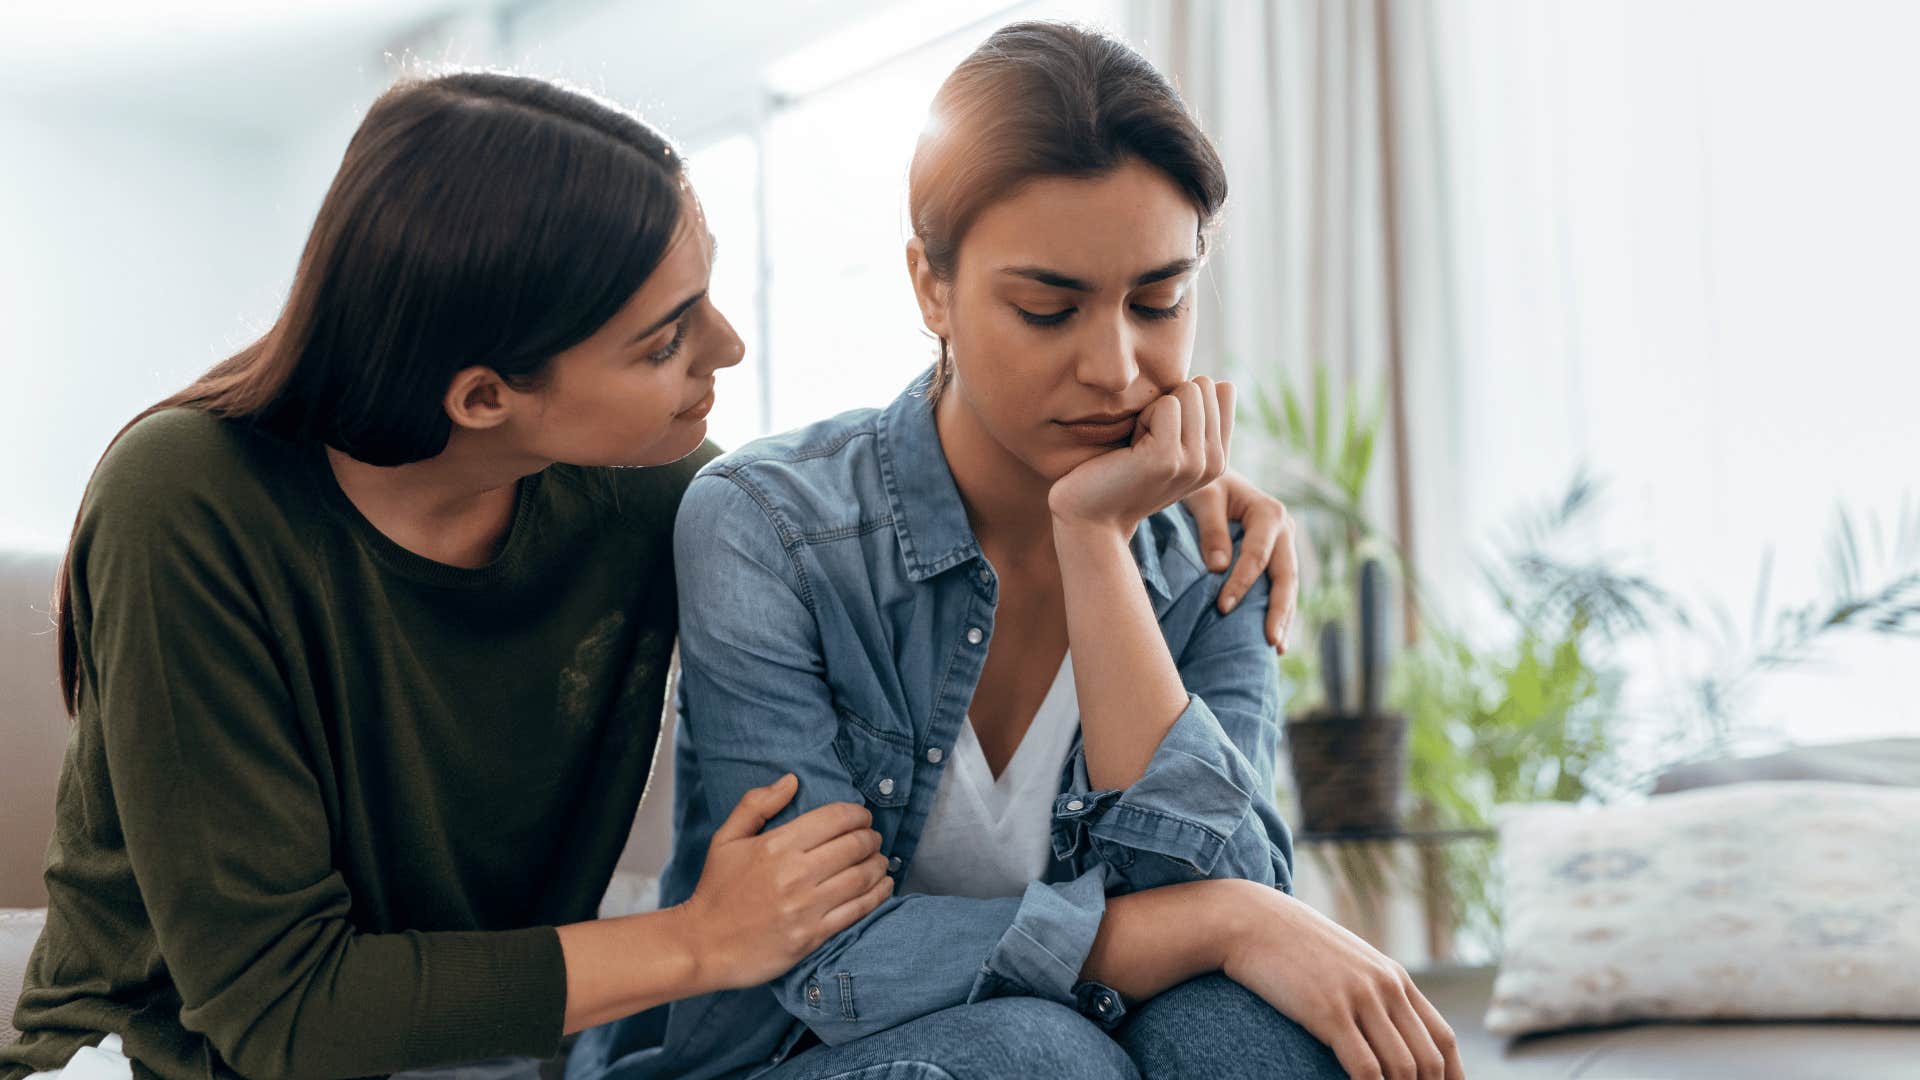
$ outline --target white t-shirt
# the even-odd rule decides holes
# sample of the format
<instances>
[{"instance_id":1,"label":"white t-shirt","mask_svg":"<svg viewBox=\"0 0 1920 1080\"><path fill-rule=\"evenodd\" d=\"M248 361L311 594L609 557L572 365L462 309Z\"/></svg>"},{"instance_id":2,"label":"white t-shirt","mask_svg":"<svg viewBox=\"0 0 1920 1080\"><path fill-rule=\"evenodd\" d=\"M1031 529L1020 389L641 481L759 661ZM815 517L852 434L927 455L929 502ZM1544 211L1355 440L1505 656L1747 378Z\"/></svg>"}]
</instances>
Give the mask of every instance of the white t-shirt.
<instances>
[{"instance_id":1,"label":"white t-shirt","mask_svg":"<svg viewBox=\"0 0 1920 1080\"><path fill-rule=\"evenodd\" d=\"M1051 860L1051 808L1060 788L1060 777L1080 722L1071 659L1068 653L1015 752L998 778L993 777L969 717L963 722L901 892L991 898L1022 895L1028 884L1043 877Z\"/></svg>"}]
</instances>

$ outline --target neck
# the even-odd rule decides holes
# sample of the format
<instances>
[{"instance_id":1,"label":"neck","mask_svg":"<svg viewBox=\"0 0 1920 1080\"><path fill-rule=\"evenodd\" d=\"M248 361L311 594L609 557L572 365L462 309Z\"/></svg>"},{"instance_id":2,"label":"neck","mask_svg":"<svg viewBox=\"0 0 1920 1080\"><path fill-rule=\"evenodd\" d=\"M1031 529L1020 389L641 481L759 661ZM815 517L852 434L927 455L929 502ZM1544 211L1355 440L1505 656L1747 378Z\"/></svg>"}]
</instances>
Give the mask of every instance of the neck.
<instances>
[{"instance_id":1,"label":"neck","mask_svg":"<svg viewBox=\"0 0 1920 1080\"><path fill-rule=\"evenodd\" d=\"M455 430L443 452L425 460L391 467L369 465L330 447L327 456L337 483L362 516L396 543L427 558L456 565L481 566L495 557L511 524L518 480L539 470L546 464L516 455L502 454L471 433Z\"/></svg>"},{"instance_id":2,"label":"neck","mask_svg":"<svg viewBox=\"0 0 1920 1080\"><path fill-rule=\"evenodd\" d=\"M1051 515L1047 501L1052 482L1010 452L980 423L976 414L959 400L955 386L949 385L936 405L935 422L941 445L973 531L985 550L1019 560L1038 553L1050 560L1054 558Z\"/></svg>"}]
</instances>

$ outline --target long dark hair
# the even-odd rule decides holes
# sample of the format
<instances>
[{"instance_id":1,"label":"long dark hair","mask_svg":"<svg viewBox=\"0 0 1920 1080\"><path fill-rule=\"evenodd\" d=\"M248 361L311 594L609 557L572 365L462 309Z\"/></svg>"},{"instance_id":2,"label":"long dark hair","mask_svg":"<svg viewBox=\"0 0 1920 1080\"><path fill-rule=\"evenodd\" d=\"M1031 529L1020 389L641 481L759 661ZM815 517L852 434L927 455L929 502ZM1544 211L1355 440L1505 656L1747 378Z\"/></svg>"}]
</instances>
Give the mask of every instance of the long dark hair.
<instances>
[{"instance_id":1,"label":"long dark hair","mask_svg":"<svg viewBox=\"0 0 1920 1080\"><path fill-rule=\"evenodd\" d=\"M587 94L532 77L461 71L400 82L375 101L352 138L305 246L285 307L267 333L126 425L168 408L199 408L291 440L329 445L371 465L394 465L431 458L445 448L452 426L441 401L455 372L485 365L516 386L536 387L553 355L589 337L629 299L660 262L681 220L683 159L665 136L630 114ZM54 592L61 687L69 714L78 714L78 643L71 610L72 537Z\"/></svg>"},{"instance_id":2,"label":"long dark hair","mask_svg":"<svg viewBox=\"0 0 1920 1080\"><path fill-rule=\"evenodd\" d=\"M1028 20L1001 27L955 68L936 93L928 124L916 147L909 174L909 210L914 233L924 244L924 257L938 280L951 281L960 241L979 213L1032 179L1055 176L1088 177L1100 175L1134 158L1164 172L1184 190L1199 213L1201 246L1228 196L1224 163L1169 81L1129 45L1103 33L1066 23ZM937 396L952 372L949 346L942 338L931 396Z\"/></svg>"}]
</instances>

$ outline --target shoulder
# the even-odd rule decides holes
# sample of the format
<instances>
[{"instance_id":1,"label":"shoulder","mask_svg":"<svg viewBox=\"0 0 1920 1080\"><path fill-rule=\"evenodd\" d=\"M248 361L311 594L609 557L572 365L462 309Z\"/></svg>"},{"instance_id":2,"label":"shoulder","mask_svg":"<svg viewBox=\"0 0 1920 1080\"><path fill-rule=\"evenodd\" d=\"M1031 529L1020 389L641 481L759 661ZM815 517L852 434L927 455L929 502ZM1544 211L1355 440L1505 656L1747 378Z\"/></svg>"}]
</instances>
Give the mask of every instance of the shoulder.
<instances>
[{"instance_id":1,"label":"shoulder","mask_svg":"<svg viewBox=\"0 0 1920 1080\"><path fill-rule=\"evenodd\" d=\"M683 519L690 522L772 525L785 541L860 527L865 518L887 514L879 445L880 411L864 408L750 443L710 462L695 476L683 506Z\"/></svg>"},{"instance_id":2,"label":"shoulder","mask_svg":"<svg viewBox=\"0 0 1920 1080\"><path fill-rule=\"evenodd\" d=\"M173 408L144 417L124 431L103 456L90 483L83 507L81 520L109 516L117 527L155 526L187 517L249 519L273 508L275 491L300 481L301 458L297 447L201 409Z\"/></svg>"},{"instance_id":3,"label":"shoulder","mask_svg":"<svg viewBox=\"0 0 1920 1080\"><path fill-rule=\"evenodd\" d=\"M1149 556L1139 550L1141 542L1150 542L1169 600L1161 621L1195 620L1194 630L1217 621L1257 624L1264 634L1264 615L1268 601L1269 582L1265 573L1259 574L1231 615L1221 616L1216 609L1216 600L1240 554L1245 532L1240 522L1229 522L1232 548L1227 570L1214 571L1207 568L1199 544L1199 525L1184 504L1177 503L1148 518L1146 535L1136 540L1136 555L1144 564Z\"/></svg>"}]
</instances>

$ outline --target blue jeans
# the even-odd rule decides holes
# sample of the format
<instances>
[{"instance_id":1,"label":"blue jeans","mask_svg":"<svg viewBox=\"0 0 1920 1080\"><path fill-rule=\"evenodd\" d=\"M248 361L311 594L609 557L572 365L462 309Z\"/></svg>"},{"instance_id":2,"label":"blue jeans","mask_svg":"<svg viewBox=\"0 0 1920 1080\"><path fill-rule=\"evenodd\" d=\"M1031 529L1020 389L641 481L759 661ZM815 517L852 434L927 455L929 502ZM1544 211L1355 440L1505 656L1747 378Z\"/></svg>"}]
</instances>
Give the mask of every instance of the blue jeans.
<instances>
[{"instance_id":1,"label":"blue jeans","mask_svg":"<svg viewBox=\"0 0 1920 1080\"><path fill-rule=\"evenodd\" d=\"M1221 1080L1259 1077L1265 1080L1333 1080L1347 1076L1330 1050L1304 1029L1231 980L1216 974L1186 982L1134 1008L1110 1034L1072 1009L1035 997L1006 997L950 1008L838 1046L810 1048L764 1076L761 1080L1010 1080L1039 1076L1069 1080L1205 1078Z\"/></svg>"}]
</instances>

